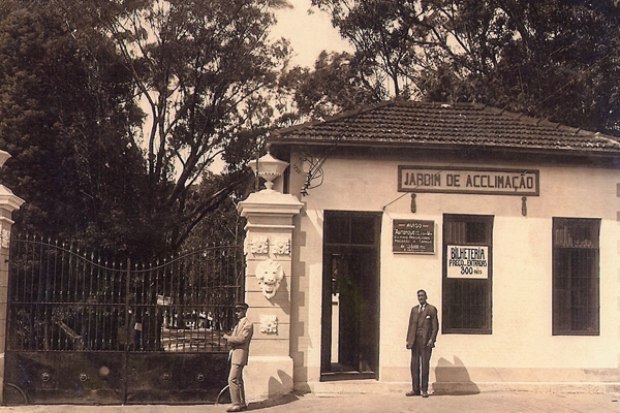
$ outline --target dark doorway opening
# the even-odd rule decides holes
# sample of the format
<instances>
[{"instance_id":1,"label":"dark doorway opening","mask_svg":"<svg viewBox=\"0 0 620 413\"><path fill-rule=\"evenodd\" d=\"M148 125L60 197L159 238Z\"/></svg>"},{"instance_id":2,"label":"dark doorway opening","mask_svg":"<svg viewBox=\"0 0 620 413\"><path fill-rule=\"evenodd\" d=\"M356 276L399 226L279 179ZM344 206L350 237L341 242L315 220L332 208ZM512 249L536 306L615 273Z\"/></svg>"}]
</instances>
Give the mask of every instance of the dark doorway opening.
<instances>
[{"instance_id":1,"label":"dark doorway opening","mask_svg":"<svg viewBox=\"0 0 620 413\"><path fill-rule=\"evenodd\" d=\"M321 381L370 378L378 379L379 331L379 240L381 215L376 213L338 212L326 211L324 225L322 321Z\"/></svg>"}]
</instances>

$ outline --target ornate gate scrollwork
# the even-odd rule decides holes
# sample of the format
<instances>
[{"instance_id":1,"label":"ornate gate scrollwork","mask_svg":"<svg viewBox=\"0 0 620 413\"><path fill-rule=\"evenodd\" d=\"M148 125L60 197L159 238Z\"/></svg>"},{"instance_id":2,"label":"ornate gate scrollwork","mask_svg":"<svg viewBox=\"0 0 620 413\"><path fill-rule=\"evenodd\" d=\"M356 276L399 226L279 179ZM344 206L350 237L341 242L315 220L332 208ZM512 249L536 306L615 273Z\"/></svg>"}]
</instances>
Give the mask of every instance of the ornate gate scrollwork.
<instances>
[{"instance_id":1,"label":"ornate gate scrollwork","mask_svg":"<svg viewBox=\"0 0 620 413\"><path fill-rule=\"evenodd\" d=\"M234 302L243 298L245 270L243 252L236 246L223 245L180 254L150 263L137 264L128 259L107 259L94 253L85 253L74 246L40 238L15 236L12 241L10 262L7 349L5 356L5 403L90 403L95 404L148 403L214 403L219 392L227 383L227 348L221 334L234 326Z\"/></svg>"}]
</instances>

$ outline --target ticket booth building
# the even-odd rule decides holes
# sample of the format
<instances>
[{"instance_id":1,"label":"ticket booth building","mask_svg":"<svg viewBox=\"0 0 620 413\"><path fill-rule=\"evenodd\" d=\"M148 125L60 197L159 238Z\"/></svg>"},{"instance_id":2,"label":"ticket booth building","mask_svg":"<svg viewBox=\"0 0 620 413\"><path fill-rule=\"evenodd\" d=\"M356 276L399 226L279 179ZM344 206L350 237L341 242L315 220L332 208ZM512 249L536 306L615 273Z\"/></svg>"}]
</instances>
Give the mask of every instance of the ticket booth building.
<instances>
[{"instance_id":1,"label":"ticket booth building","mask_svg":"<svg viewBox=\"0 0 620 413\"><path fill-rule=\"evenodd\" d=\"M575 386L580 389L617 389L620 382L620 230L620 142L615 138L475 104L449 104L391 101L321 122L300 125L279 131L268 140L271 154L290 163L276 187L304 203L294 221L290 285L291 297L289 346L295 387L306 390L321 382L352 379L404 384L410 382L410 352L404 348L410 308L417 304L416 290L426 289L429 302L438 308L440 328L431 362L431 381L434 392L475 391L487 388L517 389L538 386Z\"/></svg>"}]
</instances>

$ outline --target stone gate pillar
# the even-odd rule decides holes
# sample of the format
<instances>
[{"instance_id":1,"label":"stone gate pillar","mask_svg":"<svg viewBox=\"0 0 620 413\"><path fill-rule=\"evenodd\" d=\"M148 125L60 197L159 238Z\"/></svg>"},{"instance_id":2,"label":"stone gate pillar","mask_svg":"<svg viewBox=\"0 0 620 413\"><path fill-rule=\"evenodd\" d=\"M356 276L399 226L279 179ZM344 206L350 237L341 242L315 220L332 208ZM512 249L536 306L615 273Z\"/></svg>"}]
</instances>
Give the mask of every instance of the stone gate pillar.
<instances>
[{"instance_id":1,"label":"stone gate pillar","mask_svg":"<svg viewBox=\"0 0 620 413\"><path fill-rule=\"evenodd\" d=\"M9 248L11 228L13 223L12 219L12 212L20 208L25 201L13 194L11 190L0 184L0 405L3 401L4 358L6 343L7 309L8 298L9 254ZM0 169L10 156L7 152L0 150Z\"/></svg>"},{"instance_id":2,"label":"stone gate pillar","mask_svg":"<svg viewBox=\"0 0 620 413\"><path fill-rule=\"evenodd\" d=\"M291 392L293 388L293 361L290 355L291 272L293 217L301 211L302 203L294 196L273 190L273 180L282 174L289 164L278 160L267 154L250 165L257 175L266 179L266 189L253 193L244 201L240 202L238 208L239 214L247 219L245 245L246 261L245 300L249 306L248 317L254 324L254 334L250 349L249 363L245 371L247 400L262 400Z\"/></svg>"}]
</instances>

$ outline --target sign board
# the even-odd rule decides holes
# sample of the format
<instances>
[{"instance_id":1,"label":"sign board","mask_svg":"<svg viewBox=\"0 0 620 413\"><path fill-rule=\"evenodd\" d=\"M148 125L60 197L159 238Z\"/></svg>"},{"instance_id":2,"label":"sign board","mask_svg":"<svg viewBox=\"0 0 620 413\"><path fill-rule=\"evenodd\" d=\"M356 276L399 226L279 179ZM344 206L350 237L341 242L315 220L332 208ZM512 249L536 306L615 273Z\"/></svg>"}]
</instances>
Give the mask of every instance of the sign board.
<instances>
[{"instance_id":1,"label":"sign board","mask_svg":"<svg viewBox=\"0 0 620 413\"><path fill-rule=\"evenodd\" d=\"M489 257L489 253L488 246L474 246L448 245L446 255L447 278L472 279L488 279Z\"/></svg>"},{"instance_id":2,"label":"sign board","mask_svg":"<svg viewBox=\"0 0 620 413\"><path fill-rule=\"evenodd\" d=\"M405 192L455 193L499 195L539 196L539 170L471 168L423 166L411 166L399 165L398 170L398 192Z\"/></svg>"},{"instance_id":3,"label":"sign board","mask_svg":"<svg viewBox=\"0 0 620 413\"><path fill-rule=\"evenodd\" d=\"M412 220L393 220L393 253L416 254L435 254L435 241L434 232L435 228L434 221Z\"/></svg>"}]
</instances>

